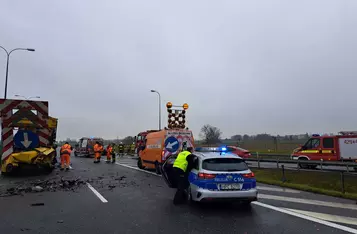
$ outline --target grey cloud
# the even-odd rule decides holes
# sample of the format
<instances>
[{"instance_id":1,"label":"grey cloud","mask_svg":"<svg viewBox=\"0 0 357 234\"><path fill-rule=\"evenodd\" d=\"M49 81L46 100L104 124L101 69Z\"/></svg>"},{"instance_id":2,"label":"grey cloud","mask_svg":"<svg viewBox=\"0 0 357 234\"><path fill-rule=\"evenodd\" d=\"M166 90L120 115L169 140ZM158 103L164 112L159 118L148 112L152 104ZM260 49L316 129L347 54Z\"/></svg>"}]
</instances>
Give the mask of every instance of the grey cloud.
<instances>
[{"instance_id":1,"label":"grey cloud","mask_svg":"<svg viewBox=\"0 0 357 234\"><path fill-rule=\"evenodd\" d=\"M266 132L276 134L314 132L332 132L344 129L355 129L356 108L354 95L356 86L357 38L357 2L350 0L342 1L332 0L298 1L269 0L265 1L212 1L181 1L174 3L167 1L85 1L50 1L39 0L30 2L18 1L4 1L0 10L0 45L10 48L19 47L35 47L36 53L17 52L12 55L10 64L9 97L19 93L26 96L39 95L50 102L50 114L60 117L59 138L94 135L112 138L136 134L140 130L157 128L157 95L150 93L150 88L161 91L163 114L165 101L171 101L178 104L189 103L188 119L189 125L197 136L202 125L208 123L219 127L227 137L236 133L255 133ZM0 73L5 74L5 55L0 52Z\"/></svg>"}]
</instances>

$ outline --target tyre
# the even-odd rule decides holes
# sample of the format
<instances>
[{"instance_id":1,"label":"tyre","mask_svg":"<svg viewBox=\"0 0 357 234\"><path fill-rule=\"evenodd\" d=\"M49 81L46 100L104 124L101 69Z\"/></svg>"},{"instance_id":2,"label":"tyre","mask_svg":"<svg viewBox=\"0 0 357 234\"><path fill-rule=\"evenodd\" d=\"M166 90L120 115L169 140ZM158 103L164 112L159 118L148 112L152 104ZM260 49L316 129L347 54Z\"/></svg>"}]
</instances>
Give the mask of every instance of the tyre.
<instances>
[{"instance_id":1,"label":"tyre","mask_svg":"<svg viewBox=\"0 0 357 234\"><path fill-rule=\"evenodd\" d=\"M155 162L155 170L156 174L161 175L161 170L160 166L158 162Z\"/></svg>"},{"instance_id":2,"label":"tyre","mask_svg":"<svg viewBox=\"0 0 357 234\"><path fill-rule=\"evenodd\" d=\"M241 203L244 208L250 208L251 206L251 201L242 201L242 203Z\"/></svg>"},{"instance_id":3,"label":"tyre","mask_svg":"<svg viewBox=\"0 0 357 234\"><path fill-rule=\"evenodd\" d=\"M305 164L306 163L302 164L298 163L299 168L304 169L308 169L309 167L309 165ZM307 158L301 158L299 159L297 160L299 161L307 161Z\"/></svg>"},{"instance_id":4,"label":"tyre","mask_svg":"<svg viewBox=\"0 0 357 234\"><path fill-rule=\"evenodd\" d=\"M137 165L139 169L144 169L144 166L143 166L141 158L139 156L138 160Z\"/></svg>"},{"instance_id":5,"label":"tyre","mask_svg":"<svg viewBox=\"0 0 357 234\"><path fill-rule=\"evenodd\" d=\"M6 173L9 174L13 173L14 169L14 168L13 164L9 163L6 167Z\"/></svg>"}]
</instances>

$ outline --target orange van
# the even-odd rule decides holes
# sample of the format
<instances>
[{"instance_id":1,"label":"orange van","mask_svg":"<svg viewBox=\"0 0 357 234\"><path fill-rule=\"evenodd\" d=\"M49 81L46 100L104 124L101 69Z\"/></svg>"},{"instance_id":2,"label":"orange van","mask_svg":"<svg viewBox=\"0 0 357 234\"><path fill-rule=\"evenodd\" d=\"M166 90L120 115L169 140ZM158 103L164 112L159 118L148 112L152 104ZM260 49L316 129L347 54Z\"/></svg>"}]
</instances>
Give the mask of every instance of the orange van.
<instances>
[{"instance_id":1,"label":"orange van","mask_svg":"<svg viewBox=\"0 0 357 234\"><path fill-rule=\"evenodd\" d=\"M139 156L137 165L141 169L155 169L156 173L159 174L161 173L161 166L169 156L177 154L185 147L194 147L194 140L192 132L190 130L180 129L165 129L160 131L149 133L146 137L144 141L144 145L141 150Z\"/></svg>"}]
</instances>

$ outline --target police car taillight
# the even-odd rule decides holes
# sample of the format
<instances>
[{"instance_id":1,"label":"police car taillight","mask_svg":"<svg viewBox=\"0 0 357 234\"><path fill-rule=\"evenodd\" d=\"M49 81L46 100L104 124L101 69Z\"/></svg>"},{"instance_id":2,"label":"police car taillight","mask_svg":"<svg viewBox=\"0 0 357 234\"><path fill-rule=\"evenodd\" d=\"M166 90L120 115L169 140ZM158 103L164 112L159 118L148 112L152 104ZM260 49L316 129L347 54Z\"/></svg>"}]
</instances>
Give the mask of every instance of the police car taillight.
<instances>
[{"instance_id":1,"label":"police car taillight","mask_svg":"<svg viewBox=\"0 0 357 234\"><path fill-rule=\"evenodd\" d=\"M250 173L242 174L243 177L248 178L254 178L255 176L253 172Z\"/></svg>"},{"instance_id":2,"label":"police car taillight","mask_svg":"<svg viewBox=\"0 0 357 234\"><path fill-rule=\"evenodd\" d=\"M198 175L199 180L200 179L212 179L216 177L216 175L214 174L200 173Z\"/></svg>"}]
</instances>

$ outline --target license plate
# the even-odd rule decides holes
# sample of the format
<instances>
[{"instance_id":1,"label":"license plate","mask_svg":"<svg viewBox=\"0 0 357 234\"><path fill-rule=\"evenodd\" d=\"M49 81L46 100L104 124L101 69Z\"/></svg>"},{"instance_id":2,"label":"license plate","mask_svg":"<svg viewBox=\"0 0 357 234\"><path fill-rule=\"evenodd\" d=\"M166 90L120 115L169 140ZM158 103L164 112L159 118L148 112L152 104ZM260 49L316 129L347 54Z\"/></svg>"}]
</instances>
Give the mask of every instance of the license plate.
<instances>
[{"instance_id":1,"label":"license plate","mask_svg":"<svg viewBox=\"0 0 357 234\"><path fill-rule=\"evenodd\" d=\"M243 185L244 184L240 184L237 183L233 184L219 184L219 189L222 190L241 190Z\"/></svg>"}]
</instances>

